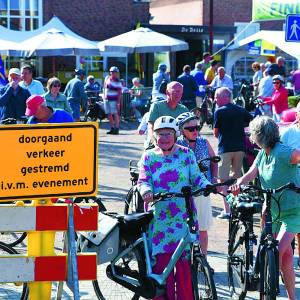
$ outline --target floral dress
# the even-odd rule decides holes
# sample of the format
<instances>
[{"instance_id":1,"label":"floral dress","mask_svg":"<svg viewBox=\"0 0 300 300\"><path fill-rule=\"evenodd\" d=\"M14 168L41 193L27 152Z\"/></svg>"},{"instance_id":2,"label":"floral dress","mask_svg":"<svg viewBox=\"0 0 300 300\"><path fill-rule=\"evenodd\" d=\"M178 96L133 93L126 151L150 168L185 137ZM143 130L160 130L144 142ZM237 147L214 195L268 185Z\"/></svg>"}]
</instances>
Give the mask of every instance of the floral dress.
<instances>
[{"instance_id":1,"label":"floral dress","mask_svg":"<svg viewBox=\"0 0 300 300\"><path fill-rule=\"evenodd\" d=\"M187 148L179 146L175 152L166 156L159 155L154 150L150 150L144 153L141 162L141 166L138 183L140 192L143 195L148 192L158 193L163 192L181 192L182 187L192 185L192 189L204 187L209 183L199 171L193 152ZM186 234L186 226L187 215L184 198L172 198L157 203L154 207L154 217L149 226L149 239L152 249L152 256L164 253L173 253L177 246L180 240ZM196 214L195 207L193 212Z\"/></svg>"}]
</instances>

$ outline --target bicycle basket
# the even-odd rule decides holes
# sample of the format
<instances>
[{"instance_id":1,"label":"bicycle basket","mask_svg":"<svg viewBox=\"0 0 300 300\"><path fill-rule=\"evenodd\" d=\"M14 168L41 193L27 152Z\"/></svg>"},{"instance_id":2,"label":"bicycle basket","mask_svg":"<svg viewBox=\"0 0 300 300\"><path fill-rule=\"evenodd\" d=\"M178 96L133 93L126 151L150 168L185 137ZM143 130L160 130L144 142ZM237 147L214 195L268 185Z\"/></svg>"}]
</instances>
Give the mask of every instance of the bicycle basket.
<instances>
[{"instance_id":1,"label":"bicycle basket","mask_svg":"<svg viewBox=\"0 0 300 300\"><path fill-rule=\"evenodd\" d=\"M78 248L83 252L97 252L97 260L98 264L101 264L112 261L117 255L119 252L119 233L118 220L115 218L106 215L102 213L99 213L98 226L98 232L80 232L80 234L77 242L78 244Z\"/></svg>"}]
</instances>

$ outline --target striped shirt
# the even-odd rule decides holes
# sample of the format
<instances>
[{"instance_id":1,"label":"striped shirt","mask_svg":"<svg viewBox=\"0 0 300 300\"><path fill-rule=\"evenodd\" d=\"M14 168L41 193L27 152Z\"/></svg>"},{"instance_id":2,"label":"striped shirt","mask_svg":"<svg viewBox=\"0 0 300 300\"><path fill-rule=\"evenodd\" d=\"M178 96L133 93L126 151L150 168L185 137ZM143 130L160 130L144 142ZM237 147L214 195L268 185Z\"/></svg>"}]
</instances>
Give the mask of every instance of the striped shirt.
<instances>
[{"instance_id":1,"label":"striped shirt","mask_svg":"<svg viewBox=\"0 0 300 300\"><path fill-rule=\"evenodd\" d=\"M105 89L106 87L105 99L109 100L110 101L117 101L121 92L122 88L122 84L121 83L118 79L114 80L112 78L108 77L105 81Z\"/></svg>"}]
</instances>

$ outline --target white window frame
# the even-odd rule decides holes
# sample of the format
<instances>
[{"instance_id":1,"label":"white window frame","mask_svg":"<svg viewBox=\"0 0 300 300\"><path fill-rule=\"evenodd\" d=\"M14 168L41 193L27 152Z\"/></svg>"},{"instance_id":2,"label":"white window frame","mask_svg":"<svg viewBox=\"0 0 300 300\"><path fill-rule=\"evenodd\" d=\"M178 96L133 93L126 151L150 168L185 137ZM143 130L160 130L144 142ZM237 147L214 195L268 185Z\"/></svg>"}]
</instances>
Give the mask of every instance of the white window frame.
<instances>
[{"instance_id":1,"label":"white window frame","mask_svg":"<svg viewBox=\"0 0 300 300\"><path fill-rule=\"evenodd\" d=\"M38 28L42 26L43 24L42 19L43 21L43 10L42 6L43 4L43 0L37 0L38 2L38 15L33 17L31 16L26 16L25 13L25 1L21 0L23 1L20 1L20 15L11 15L10 12L10 1L7 1L7 16L6 14L7 22L7 28L10 29L10 21L12 18L15 19L21 19L21 23L22 29L18 31L25 31L25 30L26 22L25 24L26 19L37 19L38 21Z\"/></svg>"}]
</instances>

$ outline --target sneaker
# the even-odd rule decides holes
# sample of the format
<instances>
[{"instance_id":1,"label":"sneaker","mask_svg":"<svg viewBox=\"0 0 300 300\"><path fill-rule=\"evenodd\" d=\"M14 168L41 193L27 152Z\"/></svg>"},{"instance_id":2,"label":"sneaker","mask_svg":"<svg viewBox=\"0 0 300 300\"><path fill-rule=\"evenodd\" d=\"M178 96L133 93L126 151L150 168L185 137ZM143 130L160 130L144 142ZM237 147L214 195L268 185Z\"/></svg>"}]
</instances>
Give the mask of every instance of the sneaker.
<instances>
[{"instance_id":1,"label":"sneaker","mask_svg":"<svg viewBox=\"0 0 300 300\"><path fill-rule=\"evenodd\" d=\"M222 219L226 219L227 221L230 217L230 214L225 212L226 211L222 211L218 216L217 214L217 218Z\"/></svg>"},{"instance_id":2,"label":"sneaker","mask_svg":"<svg viewBox=\"0 0 300 300\"><path fill-rule=\"evenodd\" d=\"M106 132L108 134L114 134L115 130L115 128L111 128L110 131Z\"/></svg>"}]
</instances>

